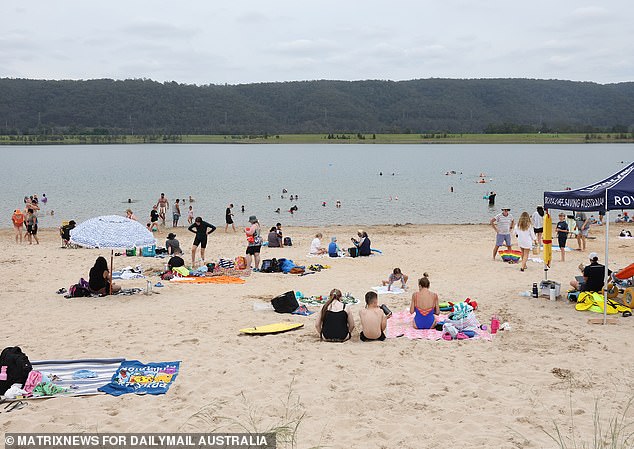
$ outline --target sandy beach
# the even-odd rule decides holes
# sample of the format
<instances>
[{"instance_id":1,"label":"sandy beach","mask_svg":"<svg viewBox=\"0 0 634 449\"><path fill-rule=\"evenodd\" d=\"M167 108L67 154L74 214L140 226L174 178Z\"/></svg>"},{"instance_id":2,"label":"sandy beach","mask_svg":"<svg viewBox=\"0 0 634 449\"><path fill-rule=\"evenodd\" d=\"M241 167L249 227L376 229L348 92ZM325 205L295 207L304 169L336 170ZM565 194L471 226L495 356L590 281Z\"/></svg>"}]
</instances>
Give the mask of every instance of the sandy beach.
<instances>
[{"instance_id":1,"label":"sandy beach","mask_svg":"<svg viewBox=\"0 0 634 449\"><path fill-rule=\"evenodd\" d=\"M319 259L306 257L313 234L322 231L326 244L334 234L345 247L358 227L285 228L295 245L284 249L263 248L262 258L286 257L301 265L321 262L332 267L310 276L254 273L241 285L183 285L166 282L161 294L67 299L55 292L85 278L97 255L109 256L109 251L89 249L62 249L56 228L40 231L40 245L14 244L12 229L0 231L5 246L0 265L3 346L20 346L32 360L124 357L149 362L182 360L180 375L168 393L160 396L104 395L29 401L25 408L0 416L0 431L93 432L239 431L244 428L261 431L298 420L297 447L372 448L427 448L450 447L527 448L557 447L545 432L554 433L556 423L564 436L592 442L595 400L604 426L632 399L634 317L617 317L617 325L592 325L586 321L601 315L577 311L566 299L528 298L518 295L545 277L540 263L530 262L525 273L518 266L491 260L495 232L487 225L367 226L373 246L384 253L370 258ZM469 297L479 302L478 319L487 324L494 313L512 326L489 341L434 341L399 338L367 344L359 341L359 311L365 292L385 279L395 266L410 276L410 293L379 297L393 312L406 308L423 272L429 272L432 290L443 300L462 301ZM357 326L351 341L341 344L320 342L314 327L315 316L278 315L272 311L254 311L254 306L290 289L309 295L325 295L334 287L350 293L362 301L352 308ZM596 251L604 263L604 227L593 227L586 252L571 251L562 264L556 251L548 277L561 283L563 292L590 251ZM243 255L246 244L243 232L226 233L221 228L210 236L206 260ZM625 224L611 225L610 269L620 268L634 262L634 240L621 240L616 237ZM306 323L303 328L279 335L247 336L238 334L238 329L283 321ZM167 259L115 256L115 269L140 264L146 270L161 270ZM183 249L189 249L194 235L180 227L175 231ZM125 288L146 286L145 279L118 281ZM171 228L165 228L158 240L161 244Z\"/></svg>"}]
</instances>

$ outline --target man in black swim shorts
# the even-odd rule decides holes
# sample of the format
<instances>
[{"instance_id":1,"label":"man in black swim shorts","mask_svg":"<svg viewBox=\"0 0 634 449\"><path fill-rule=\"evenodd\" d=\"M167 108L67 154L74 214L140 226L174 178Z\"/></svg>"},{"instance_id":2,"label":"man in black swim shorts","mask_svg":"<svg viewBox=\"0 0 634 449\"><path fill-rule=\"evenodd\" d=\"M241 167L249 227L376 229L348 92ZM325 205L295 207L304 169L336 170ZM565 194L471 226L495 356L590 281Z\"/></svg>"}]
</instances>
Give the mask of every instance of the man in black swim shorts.
<instances>
[{"instance_id":1,"label":"man in black swim shorts","mask_svg":"<svg viewBox=\"0 0 634 449\"><path fill-rule=\"evenodd\" d=\"M202 263L205 264L205 251L207 244L207 236L216 230L215 226L204 221L203 221L201 217L196 217L194 223L189 226L188 231L195 233L195 238L192 247L192 268L194 268L195 264L196 251L199 245L201 246L201 255Z\"/></svg>"}]
</instances>

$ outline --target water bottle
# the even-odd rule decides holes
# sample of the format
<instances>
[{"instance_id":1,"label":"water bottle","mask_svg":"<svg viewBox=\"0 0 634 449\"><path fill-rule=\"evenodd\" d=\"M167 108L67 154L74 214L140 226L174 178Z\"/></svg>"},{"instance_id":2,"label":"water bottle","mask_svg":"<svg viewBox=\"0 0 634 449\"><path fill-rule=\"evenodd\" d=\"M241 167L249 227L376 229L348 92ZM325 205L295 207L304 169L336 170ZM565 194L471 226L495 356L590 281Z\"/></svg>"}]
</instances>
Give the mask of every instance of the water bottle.
<instances>
[{"instance_id":1,"label":"water bottle","mask_svg":"<svg viewBox=\"0 0 634 449\"><path fill-rule=\"evenodd\" d=\"M147 280L146 289L145 293L146 295L150 295L152 292L152 284L150 280Z\"/></svg>"},{"instance_id":2,"label":"water bottle","mask_svg":"<svg viewBox=\"0 0 634 449\"><path fill-rule=\"evenodd\" d=\"M491 319L491 334L496 334L499 328L500 324L499 320L497 317L497 315L493 315Z\"/></svg>"},{"instance_id":3,"label":"water bottle","mask_svg":"<svg viewBox=\"0 0 634 449\"><path fill-rule=\"evenodd\" d=\"M539 295L537 283L533 283L532 292L533 299L534 298L538 298Z\"/></svg>"},{"instance_id":4,"label":"water bottle","mask_svg":"<svg viewBox=\"0 0 634 449\"><path fill-rule=\"evenodd\" d=\"M555 284L551 284L550 287L549 293L550 299L550 301L555 301L556 299L556 288Z\"/></svg>"}]
</instances>

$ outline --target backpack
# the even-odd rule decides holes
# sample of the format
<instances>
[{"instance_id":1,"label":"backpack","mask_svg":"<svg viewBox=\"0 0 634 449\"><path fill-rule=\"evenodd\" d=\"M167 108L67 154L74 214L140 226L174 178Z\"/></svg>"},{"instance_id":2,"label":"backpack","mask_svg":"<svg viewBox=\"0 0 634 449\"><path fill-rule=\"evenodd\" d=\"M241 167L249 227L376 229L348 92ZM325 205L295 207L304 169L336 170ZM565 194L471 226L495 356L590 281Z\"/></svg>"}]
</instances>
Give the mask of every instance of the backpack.
<instances>
[{"instance_id":1,"label":"backpack","mask_svg":"<svg viewBox=\"0 0 634 449\"><path fill-rule=\"evenodd\" d=\"M69 297L87 297L91 296L91 291L80 283L72 285L69 289L68 296Z\"/></svg>"},{"instance_id":2,"label":"backpack","mask_svg":"<svg viewBox=\"0 0 634 449\"><path fill-rule=\"evenodd\" d=\"M294 291L289 291L272 299L271 303L274 309L278 313L291 313L296 310L300 306L296 298Z\"/></svg>"},{"instance_id":3,"label":"backpack","mask_svg":"<svg viewBox=\"0 0 634 449\"><path fill-rule=\"evenodd\" d=\"M273 272L272 269L272 259L266 259L262 261L262 262L260 270L262 272L269 273Z\"/></svg>"},{"instance_id":4,"label":"backpack","mask_svg":"<svg viewBox=\"0 0 634 449\"><path fill-rule=\"evenodd\" d=\"M283 242L284 246L292 246L292 242L291 238L287 236L288 237L284 237Z\"/></svg>"},{"instance_id":5,"label":"backpack","mask_svg":"<svg viewBox=\"0 0 634 449\"><path fill-rule=\"evenodd\" d=\"M0 394L3 394L15 383L23 385L26 381L29 374L32 370L32 366L28 358L19 347L6 347L0 355Z\"/></svg>"}]
</instances>

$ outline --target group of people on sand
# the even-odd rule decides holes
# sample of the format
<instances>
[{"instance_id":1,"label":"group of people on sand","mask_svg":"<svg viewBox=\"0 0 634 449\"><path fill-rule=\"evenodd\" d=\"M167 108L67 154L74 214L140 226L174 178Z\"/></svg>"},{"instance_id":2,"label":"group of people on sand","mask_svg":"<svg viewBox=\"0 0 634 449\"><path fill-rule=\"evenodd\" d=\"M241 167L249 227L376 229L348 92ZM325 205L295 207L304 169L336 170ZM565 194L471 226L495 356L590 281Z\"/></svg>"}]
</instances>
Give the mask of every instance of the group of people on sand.
<instances>
[{"instance_id":1,"label":"group of people on sand","mask_svg":"<svg viewBox=\"0 0 634 449\"><path fill-rule=\"evenodd\" d=\"M506 246L508 250L512 250L512 232L516 236L518 245L522 254L520 271L526 271L529 253L533 247L538 254L542 245L543 229L545 211L542 206L537 206L536 211L531 215L523 211L516 225L514 218L510 213L511 209L507 207L502 208L500 212L489 221L496 233L496 239L493 251L494 260L501 246ZM569 233L573 234L578 242L578 251L585 251L586 243L592 222L585 212L578 212L571 217L574 221L574 225L568 224L566 213L560 212L558 216L559 220L555 226L558 246L561 254L561 262L565 261L566 246ZM547 235L548 239L552 237Z\"/></svg>"},{"instance_id":2,"label":"group of people on sand","mask_svg":"<svg viewBox=\"0 0 634 449\"><path fill-rule=\"evenodd\" d=\"M351 338L352 332L355 328L355 319L342 300L342 292L338 289L333 289L330 293L328 299L317 316L315 327L321 339L334 342L343 342ZM417 329L431 329L437 327L440 311L438 294L430 290L430 283L428 274L424 273L423 277L419 279L418 284L419 289L412 294L409 311L414 314L412 326ZM365 308L361 309L359 314L361 329L359 336L361 341L365 342L374 341L384 341L386 337L385 332L388 319L393 315L385 305L379 306L377 293L371 290L365 294ZM393 272L394 278L383 283L398 281L402 282L402 287L406 285L407 277L401 273L400 269L395 268Z\"/></svg>"},{"instance_id":3,"label":"group of people on sand","mask_svg":"<svg viewBox=\"0 0 634 449\"><path fill-rule=\"evenodd\" d=\"M17 208L13 212L11 218L15 233L15 242L21 244L25 240L32 244L34 240L36 244L39 244L39 240L37 236L38 230L38 215L40 211L40 201L36 193L33 195L24 197L24 209ZM41 202L45 205L48 200L44 193Z\"/></svg>"},{"instance_id":4,"label":"group of people on sand","mask_svg":"<svg viewBox=\"0 0 634 449\"><path fill-rule=\"evenodd\" d=\"M309 255L315 256L327 254L330 257L339 257L343 256L343 251L338 245L336 236L331 237L331 241L327 248L323 247L321 239L323 238L323 234L319 231L315 236L311 242L309 251ZM354 252L353 256L370 256L371 252L371 241L366 231L360 229L357 232L357 238L350 238L354 246L348 250L349 254L352 250Z\"/></svg>"}]
</instances>

